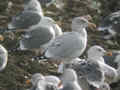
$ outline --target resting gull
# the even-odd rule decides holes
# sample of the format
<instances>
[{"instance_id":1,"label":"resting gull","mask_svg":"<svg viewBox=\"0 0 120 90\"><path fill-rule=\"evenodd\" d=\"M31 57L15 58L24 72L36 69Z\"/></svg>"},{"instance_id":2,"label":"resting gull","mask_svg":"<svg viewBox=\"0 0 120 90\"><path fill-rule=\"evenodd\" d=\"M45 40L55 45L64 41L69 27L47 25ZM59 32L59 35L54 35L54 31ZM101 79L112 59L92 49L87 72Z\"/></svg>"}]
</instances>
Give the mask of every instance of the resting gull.
<instances>
[{"instance_id":1,"label":"resting gull","mask_svg":"<svg viewBox=\"0 0 120 90\"><path fill-rule=\"evenodd\" d=\"M1 71L6 67L8 59L8 53L6 49L1 45L0 46L0 71Z\"/></svg>"},{"instance_id":2,"label":"resting gull","mask_svg":"<svg viewBox=\"0 0 120 90\"><path fill-rule=\"evenodd\" d=\"M8 26L6 30L1 30L1 32L10 31L29 31L33 28L37 27L39 25L40 21L43 16L42 7L41 9L40 3L36 0L28 0L28 2L26 6L25 4L24 10L16 15L17 16L13 16L11 21L12 22L8 23Z\"/></svg>"},{"instance_id":3,"label":"resting gull","mask_svg":"<svg viewBox=\"0 0 120 90\"><path fill-rule=\"evenodd\" d=\"M118 12L114 12L104 18L103 19L98 28L98 30L104 33L104 38L107 39L112 39L110 38L117 36L115 35L120 35L120 30L119 32L120 24L120 11L116 11Z\"/></svg>"},{"instance_id":4,"label":"resting gull","mask_svg":"<svg viewBox=\"0 0 120 90\"><path fill-rule=\"evenodd\" d=\"M58 85L56 85L60 83L60 82L59 78L58 78L54 76L43 76L43 75L39 73L36 73L32 75L31 80L27 80L26 83L29 84L31 82L33 86L32 87L30 90L58 90ZM59 81L59 82L58 83L58 81Z\"/></svg>"},{"instance_id":5,"label":"resting gull","mask_svg":"<svg viewBox=\"0 0 120 90\"><path fill-rule=\"evenodd\" d=\"M59 59L64 61L62 62L67 62L72 60L70 59L73 59L81 55L84 51L86 47L87 41L87 33L85 29L88 25L90 27L94 27L96 26L92 23L88 22L88 20L83 16L79 17L75 17L72 22L72 32L66 32L62 34L64 35L61 35L55 38L55 39L51 45L47 48L44 54L45 57L55 59Z\"/></svg>"},{"instance_id":6,"label":"resting gull","mask_svg":"<svg viewBox=\"0 0 120 90\"><path fill-rule=\"evenodd\" d=\"M93 46L89 49L87 53L88 53L88 60L92 60L98 62L101 68L101 69L105 74L105 81L108 83L116 82L116 80L118 76L117 70L114 68L105 63L104 60L103 56L106 55L111 55L111 52L107 52L100 46L97 45Z\"/></svg>"},{"instance_id":7,"label":"resting gull","mask_svg":"<svg viewBox=\"0 0 120 90\"><path fill-rule=\"evenodd\" d=\"M82 90L79 84L78 85L78 80L76 72L72 69L65 69L65 70L62 76L61 77L61 81L60 86L62 83L63 87L61 90Z\"/></svg>"},{"instance_id":8,"label":"resting gull","mask_svg":"<svg viewBox=\"0 0 120 90\"><path fill-rule=\"evenodd\" d=\"M39 26L35 28L30 31L25 33L21 38L20 43L19 41L20 46L19 49L22 50L33 50L37 53L35 54L38 55L40 51L42 55L42 52L44 52L44 50L48 47L51 42L52 44L53 39L58 36L62 35L62 31L61 29L52 18L47 17L43 17L45 18L42 18Z\"/></svg>"}]
</instances>

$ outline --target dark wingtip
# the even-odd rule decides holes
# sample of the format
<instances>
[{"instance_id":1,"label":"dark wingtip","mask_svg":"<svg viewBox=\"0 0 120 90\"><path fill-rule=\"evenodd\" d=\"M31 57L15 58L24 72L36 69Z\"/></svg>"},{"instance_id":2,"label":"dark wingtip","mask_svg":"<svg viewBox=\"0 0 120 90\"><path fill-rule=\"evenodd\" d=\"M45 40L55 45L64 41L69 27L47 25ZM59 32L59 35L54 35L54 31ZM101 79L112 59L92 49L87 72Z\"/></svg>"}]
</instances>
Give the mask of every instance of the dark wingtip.
<instances>
[{"instance_id":1,"label":"dark wingtip","mask_svg":"<svg viewBox=\"0 0 120 90\"><path fill-rule=\"evenodd\" d=\"M46 56L36 56L31 59L33 60L37 60L42 61L49 58L45 57Z\"/></svg>"}]
</instances>

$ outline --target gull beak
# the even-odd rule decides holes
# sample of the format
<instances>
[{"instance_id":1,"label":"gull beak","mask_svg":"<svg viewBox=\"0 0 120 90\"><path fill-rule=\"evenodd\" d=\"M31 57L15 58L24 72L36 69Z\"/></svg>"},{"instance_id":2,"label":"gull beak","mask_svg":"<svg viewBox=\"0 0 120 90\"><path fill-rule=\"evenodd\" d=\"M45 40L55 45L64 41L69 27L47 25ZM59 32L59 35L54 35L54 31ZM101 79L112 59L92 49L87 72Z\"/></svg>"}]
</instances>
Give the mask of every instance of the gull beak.
<instances>
[{"instance_id":1,"label":"gull beak","mask_svg":"<svg viewBox=\"0 0 120 90\"><path fill-rule=\"evenodd\" d=\"M88 25L88 27L92 30L96 29L96 25L93 23L89 22L90 21L92 21L92 17L90 15L87 15L83 16L83 17L88 20Z\"/></svg>"},{"instance_id":2,"label":"gull beak","mask_svg":"<svg viewBox=\"0 0 120 90\"><path fill-rule=\"evenodd\" d=\"M30 84L31 82L31 80L26 80L26 84Z\"/></svg>"},{"instance_id":3,"label":"gull beak","mask_svg":"<svg viewBox=\"0 0 120 90\"><path fill-rule=\"evenodd\" d=\"M61 88L62 86L62 81L60 81L58 85L58 88Z\"/></svg>"},{"instance_id":4,"label":"gull beak","mask_svg":"<svg viewBox=\"0 0 120 90\"><path fill-rule=\"evenodd\" d=\"M96 29L96 25L94 23L88 22L88 27L92 30Z\"/></svg>"},{"instance_id":5,"label":"gull beak","mask_svg":"<svg viewBox=\"0 0 120 90\"><path fill-rule=\"evenodd\" d=\"M112 56L112 52L110 50L109 52L105 52L105 55L108 56Z\"/></svg>"},{"instance_id":6,"label":"gull beak","mask_svg":"<svg viewBox=\"0 0 120 90\"><path fill-rule=\"evenodd\" d=\"M1 34L0 37L0 41L4 41L4 38Z\"/></svg>"}]
</instances>

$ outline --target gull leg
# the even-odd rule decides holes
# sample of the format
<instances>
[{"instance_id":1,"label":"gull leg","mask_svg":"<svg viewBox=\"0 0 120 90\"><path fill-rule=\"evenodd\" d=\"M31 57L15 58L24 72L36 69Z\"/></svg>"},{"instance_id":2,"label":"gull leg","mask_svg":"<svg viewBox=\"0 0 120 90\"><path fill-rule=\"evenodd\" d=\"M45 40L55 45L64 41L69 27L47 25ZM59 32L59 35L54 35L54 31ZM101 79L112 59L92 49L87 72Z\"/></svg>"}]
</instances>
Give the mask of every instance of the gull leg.
<instances>
[{"instance_id":1,"label":"gull leg","mask_svg":"<svg viewBox=\"0 0 120 90\"><path fill-rule=\"evenodd\" d=\"M40 62L42 61L46 61L47 57L46 59L43 55L44 51L45 50L41 48L39 49L35 49L33 50L35 54L35 55L36 56L32 57L32 61L37 60ZM45 60L42 60L43 59Z\"/></svg>"},{"instance_id":2,"label":"gull leg","mask_svg":"<svg viewBox=\"0 0 120 90\"><path fill-rule=\"evenodd\" d=\"M65 63L61 62L58 67L58 73L63 73L64 69L64 64Z\"/></svg>"}]
</instances>

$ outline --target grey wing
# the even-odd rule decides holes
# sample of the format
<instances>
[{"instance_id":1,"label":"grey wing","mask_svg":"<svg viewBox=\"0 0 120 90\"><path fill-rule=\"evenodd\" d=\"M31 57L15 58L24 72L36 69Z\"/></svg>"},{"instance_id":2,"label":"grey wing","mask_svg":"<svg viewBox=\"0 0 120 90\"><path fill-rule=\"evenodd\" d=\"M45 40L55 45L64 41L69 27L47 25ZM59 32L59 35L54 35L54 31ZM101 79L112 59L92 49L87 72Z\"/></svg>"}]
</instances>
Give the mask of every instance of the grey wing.
<instances>
[{"instance_id":1,"label":"grey wing","mask_svg":"<svg viewBox=\"0 0 120 90\"><path fill-rule=\"evenodd\" d=\"M35 48L39 48L43 45L47 43L52 39L53 39L54 35L53 32L52 34L50 30L53 28L42 27L39 27L38 29L28 32L25 33L27 34L31 37L27 38L22 38L22 40L21 40L24 45L25 48L34 49Z\"/></svg>"},{"instance_id":2,"label":"grey wing","mask_svg":"<svg viewBox=\"0 0 120 90\"><path fill-rule=\"evenodd\" d=\"M71 83L67 83L63 88L62 90L79 90L75 88Z\"/></svg>"},{"instance_id":3,"label":"grey wing","mask_svg":"<svg viewBox=\"0 0 120 90\"><path fill-rule=\"evenodd\" d=\"M54 57L59 58L67 58L65 57L69 58L72 57L76 57L80 56L80 52L81 54L80 50L82 50L84 46L84 45L80 37L79 38L79 34L72 32L66 32L68 33L64 33L64 34L57 37L56 38L54 41L47 50L45 54L46 57L52 57L56 58ZM50 53L53 55L49 56L49 54Z\"/></svg>"},{"instance_id":4,"label":"grey wing","mask_svg":"<svg viewBox=\"0 0 120 90\"><path fill-rule=\"evenodd\" d=\"M74 65L73 66L72 68L76 71L78 76L81 77L86 78L88 81L93 82L98 82L96 81L101 82L102 81L104 76L103 77L103 73L102 70L101 70L99 65L96 63L94 62L84 61L78 64Z\"/></svg>"},{"instance_id":5,"label":"grey wing","mask_svg":"<svg viewBox=\"0 0 120 90\"><path fill-rule=\"evenodd\" d=\"M26 12L22 12L22 13L14 17L13 17L11 22L8 26L8 28L12 28L12 27L17 29L28 29L30 27L39 23L41 19L41 16L37 13L35 13L27 11ZM11 27L10 27L10 26L11 26Z\"/></svg>"}]
</instances>

